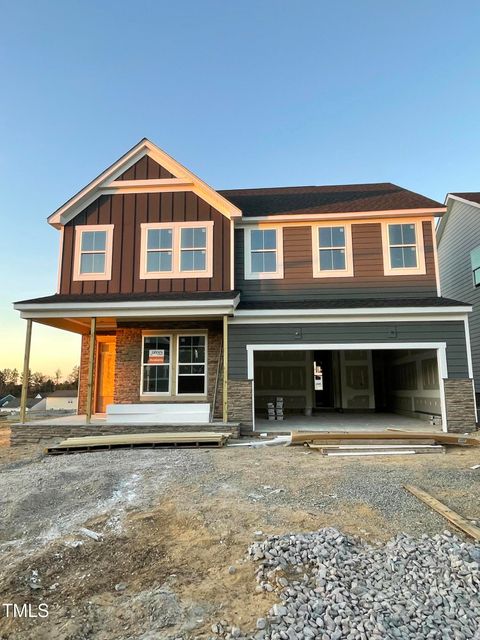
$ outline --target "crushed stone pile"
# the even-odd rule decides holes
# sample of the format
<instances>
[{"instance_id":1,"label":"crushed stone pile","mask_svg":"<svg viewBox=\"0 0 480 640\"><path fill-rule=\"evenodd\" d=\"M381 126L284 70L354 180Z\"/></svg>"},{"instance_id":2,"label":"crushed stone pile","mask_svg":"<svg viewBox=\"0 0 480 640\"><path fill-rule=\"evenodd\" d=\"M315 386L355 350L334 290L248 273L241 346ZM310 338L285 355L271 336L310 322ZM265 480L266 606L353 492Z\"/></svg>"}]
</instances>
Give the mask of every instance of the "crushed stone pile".
<instances>
[{"instance_id":1,"label":"crushed stone pile","mask_svg":"<svg viewBox=\"0 0 480 640\"><path fill-rule=\"evenodd\" d=\"M480 639L480 546L465 542L448 532L432 537L413 538L402 533L381 546L375 546L345 535L331 527L307 534L272 536L261 542L255 542L249 549L249 556L260 563L257 571L258 591L278 591L281 602L274 605L265 618L258 619L255 631L246 633L237 627L212 626L216 637L263 640L385 640L389 639L412 640L455 640Z\"/></svg>"}]
</instances>

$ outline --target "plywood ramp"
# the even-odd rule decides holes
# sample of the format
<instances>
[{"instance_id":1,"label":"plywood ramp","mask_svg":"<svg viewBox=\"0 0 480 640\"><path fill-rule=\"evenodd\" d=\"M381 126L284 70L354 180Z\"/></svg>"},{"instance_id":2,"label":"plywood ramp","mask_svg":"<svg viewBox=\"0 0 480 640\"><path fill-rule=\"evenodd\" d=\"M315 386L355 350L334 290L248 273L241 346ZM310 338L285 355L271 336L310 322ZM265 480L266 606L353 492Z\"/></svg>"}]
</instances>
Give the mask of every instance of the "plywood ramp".
<instances>
[{"instance_id":1,"label":"plywood ramp","mask_svg":"<svg viewBox=\"0 0 480 640\"><path fill-rule=\"evenodd\" d=\"M222 447L227 441L231 434L225 433L201 432L186 432L182 433L149 433L123 434L103 436L92 436L68 438L57 445L45 449L46 454L57 454L73 452L94 451L116 448L177 448L200 447Z\"/></svg>"}]
</instances>

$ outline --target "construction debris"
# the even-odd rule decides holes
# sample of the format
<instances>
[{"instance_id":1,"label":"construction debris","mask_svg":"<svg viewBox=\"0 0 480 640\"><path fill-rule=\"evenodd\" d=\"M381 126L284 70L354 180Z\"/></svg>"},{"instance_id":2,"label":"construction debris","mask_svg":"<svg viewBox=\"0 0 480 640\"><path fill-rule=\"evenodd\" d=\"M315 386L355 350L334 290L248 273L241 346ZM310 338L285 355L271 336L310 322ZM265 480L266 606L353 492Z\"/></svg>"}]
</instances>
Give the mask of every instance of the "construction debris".
<instances>
[{"instance_id":1,"label":"construction debris","mask_svg":"<svg viewBox=\"0 0 480 640\"><path fill-rule=\"evenodd\" d=\"M457 513L446 506L428 493L412 485L404 485L404 488L430 507L448 520L462 531L477 541L480 541L480 529L469 522Z\"/></svg>"},{"instance_id":2,"label":"construction debris","mask_svg":"<svg viewBox=\"0 0 480 640\"><path fill-rule=\"evenodd\" d=\"M441 445L434 445L422 444L418 445L412 444L387 445L371 444L333 445L324 445L309 443L308 447L319 451L322 455L329 456L361 456L384 455L410 455L440 453L445 454L445 447Z\"/></svg>"},{"instance_id":3,"label":"construction debris","mask_svg":"<svg viewBox=\"0 0 480 640\"><path fill-rule=\"evenodd\" d=\"M100 534L87 528L81 527L79 530L79 532L88 537L98 542L102 541L103 537L102 534Z\"/></svg>"},{"instance_id":4,"label":"construction debris","mask_svg":"<svg viewBox=\"0 0 480 640\"><path fill-rule=\"evenodd\" d=\"M92 436L68 438L57 445L45 449L46 454L55 454L74 453L103 450L109 450L115 448L153 448L220 447L224 446L231 434L224 433L202 432L183 432L175 433L166 433L122 434L106 436Z\"/></svg>"},{"instance_id":5,"label":"construction debris","mask_svg":"<svg viewBox=\"0 0 480 640\"><path fill-rule=\"evenodd\" d=\"M385 431L381 432L372 431L338 432L318 431L320 432L296 432L291 434L291 445L299 445L311 443L318 444L345 444L369 441L369 444L380 443L386 441L394 441L398 443L410 444L414 443L421 444L438 444L462 446L480 446L480 438L472 434L459 434L440 432Z\"/></svg>"}]
</instances>

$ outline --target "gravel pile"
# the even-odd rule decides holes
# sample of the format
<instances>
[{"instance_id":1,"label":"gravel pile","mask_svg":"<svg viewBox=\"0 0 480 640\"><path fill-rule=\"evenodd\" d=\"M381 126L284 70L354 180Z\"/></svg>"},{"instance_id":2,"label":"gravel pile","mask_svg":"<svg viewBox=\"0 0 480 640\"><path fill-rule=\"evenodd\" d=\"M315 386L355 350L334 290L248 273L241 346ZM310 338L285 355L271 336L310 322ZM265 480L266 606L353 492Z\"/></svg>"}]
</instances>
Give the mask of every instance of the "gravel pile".
<instances>
[{"instance_id":1,"label":"gravel pile","mask_svg":"<svg viewBox=\"0 0 480 640\"><path fill-rule=\"evenodd\" d=\"M334 528L326 528L309 534L274 536L252 545L249 550L250 558L260 562L257 572L258 592L278 590L281 602L273 606L266 618L258 618L255 632L246 634L238 628L215 625L211 629L217 637L264 640L370 640L400 639L405 640L464 640L480 637L480 546L464 542L447 531L433 537L413 538L402 533L382 546L372 546L357 539L345 536Z\"/></svg>"}]
</instances>

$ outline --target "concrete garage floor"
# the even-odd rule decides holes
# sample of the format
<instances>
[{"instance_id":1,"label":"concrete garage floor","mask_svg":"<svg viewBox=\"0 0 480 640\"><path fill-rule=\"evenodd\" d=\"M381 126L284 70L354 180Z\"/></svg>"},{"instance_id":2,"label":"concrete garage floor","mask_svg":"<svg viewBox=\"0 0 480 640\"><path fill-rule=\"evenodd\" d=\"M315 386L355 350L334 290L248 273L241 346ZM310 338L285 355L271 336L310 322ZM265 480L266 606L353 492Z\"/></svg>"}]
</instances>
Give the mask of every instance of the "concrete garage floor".
<instances>
[{"instance_id":1,"label":"concrete garage floor","mask_svg":"<svg viewBox=\"0 0 480 640\"><path fill-rule=\"evenodd\" d=\"M332 431L383 431L390 428L412 431L442 431L442 427L430 425L430 421L413 418L391 413L353 413L323 412L308 417L303 415L286 415L284 421L271 421L265 418L256 417L255 432L315 431L317 430Z\"/></svg>"}]
</instances>

